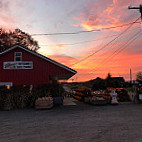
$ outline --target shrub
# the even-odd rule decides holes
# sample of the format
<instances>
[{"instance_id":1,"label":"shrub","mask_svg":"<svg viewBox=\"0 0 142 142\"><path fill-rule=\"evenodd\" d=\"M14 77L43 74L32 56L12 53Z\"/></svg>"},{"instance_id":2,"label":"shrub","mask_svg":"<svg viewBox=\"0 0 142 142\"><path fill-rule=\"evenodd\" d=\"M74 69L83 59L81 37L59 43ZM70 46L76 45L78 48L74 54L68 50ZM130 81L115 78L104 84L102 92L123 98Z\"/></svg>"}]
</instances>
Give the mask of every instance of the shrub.
<instances>
[{"instance_id":1,"label":"shrub","mask_svg":"<svg viewBox=\"0 0 142 142\"><path fill-rule=\"evenodd\" d=\"M53 82L49 84L50 94L50 96L54 97L58 97L62 96L63 98L65 91L63 87L60 83L56 82Z\"/></svg>"},{"instance_id":2,"label":"shrub","mask_svg":"<svg viewBox=\"0 0 142 142\"><path fill-rule=\"evenodd\" d=\"M19 109L24 108L28 106L30 102L30 86L24 86L20 85L18 86L14 86L11 88L11 92L13 96L13 107L17 109Z\"/></svg>"},{"instance_id":3,"label":"shrub","mask_svg":"<svg viewBox=\"0 0 142 142\"><path fill-rule=\"evenodd\" d=\"M137 73L136 75L136 79L141 85L142 83L142 72L141 71Z\"/></svg>"},{"instance_id":4,"label":"shrub","mask_svg":"<svg viewBox=\"0 0 142 142\"><path fill-rule=\"evenodd\" d=\"M9 110L13 109L13 96L11 95L11 91L6 88L5 86L1 86L0 89L0 110Z\"/></svg>"},{"instance_id":5,"label":"shrub","mask_svg":"<svg viewBox=\"0 0 142 142\"><path fill-rule=\"evenodd\" d=\"M0 110L7 110L16 109L20 109L28 107L33 107L35 106L35 102L38 98L47 97L49 96L54 97L63 96L64 94L64 90L61 84L57 83L53 82L55 83L39 85L31 91L30 90L30 86L25 86L21 85L17 86L14 86L9 89L3 86L4 87L0 87Z\"/></svg>"},{"instance_id":6,"label":"shrub","mask_svg":"<svg viewBox=\"0 0 142 142\"><path fill-rule=\"evenodd\" d=\"M47 84L41 84L43 85L38 85L37 87L32 90L31 103L32 108L35 104L35 101L39 98L45 97L49 96L50 92L49 94L49 88Z\"/></svg>"}]
</instances>

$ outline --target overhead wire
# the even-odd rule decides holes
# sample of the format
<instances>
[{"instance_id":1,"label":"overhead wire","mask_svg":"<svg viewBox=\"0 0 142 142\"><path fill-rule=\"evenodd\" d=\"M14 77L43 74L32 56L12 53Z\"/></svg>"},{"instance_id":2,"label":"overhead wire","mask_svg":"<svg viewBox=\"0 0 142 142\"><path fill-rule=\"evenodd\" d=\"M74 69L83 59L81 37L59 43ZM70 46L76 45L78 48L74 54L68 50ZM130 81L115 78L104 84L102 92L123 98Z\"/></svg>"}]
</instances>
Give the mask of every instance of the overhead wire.
<instances>
[{"instance_id":1,"label":"overhead wire","mask_svg":"<svg viewBox=\"0 0 142 142\"><path fill-rule=\"evenodd\" d=\"M120 47L116 50L115 50L113 54L106 59L105 60L105 61L101 63L103 64L100 65L95 67L95 71L96 71L102 66L106 64L113 58L116 56L126 48L129 46L127 45L129 45L135 41L141 34L141 31L137 32L133 37L132 35L132 38L127 41L124 45ZM94 69L93 70L94 72Z\"/></svg>"},{"instance_id":2,"label":"overhead wire","mask_svg":"<svg viewBox=\"0 0 142 142\"><path fill-rule=\"evenodd\" d=\"M122 46L127 43L131 41L129 40L133 40L131 39L127 40L129 41L125 41L125 43L120 45L119 49L115 50L112 55L107 58L109 58L115 54L116 52L117 54L118 50L121 50ZM101 56L103 56L107 54L107 52L111 52L109 50L100 55ZM107 59L106 58L104 62L101 62L101 64L105 65ZM94 61L93 62L97 60L101 60L96 58L92 60ZM100 66L96 66L95 68L102 66L103 65L98 65ZM110 45L114 47L116 45ZM112 57L112 58L113 58L114 57Z\"/></svg>"},{"instance_id":3,"label":"overhead wire","mask_svg":"<svg viewBox=\"0 0 142 142\"><path fill-rule=\"evenodd\" d=\"M108 36L103 38L91 40L84 41L72 43L58 43L64 46L69 45L70 46L71 45L75 45L85 43L89 43L90 42L102 40L108 38L113 37L118 35L110 35L112 36ZM39 45L42 46L52 46L50 45Z\"/></svg>"},{"instance_id":4,"label":"overhead wire","mask_svg":"<svg viewBox=\"0 0 142 142\"><path fill-rule=\"evenodd\" d=\"M79 44L88 43L101 40L113 37L116 37L118 35L113 35L109 36L110 35L106 36L105 37L92 40L87 40L78 42L70 43L63 43L53 44L49 44L39 45L42 46L54 46L60 44L58 45L67 46L78 45ZM133 30L135 30L134 28ZM130 31L130 30L129 29L129 31Z\"/></svg>"},{"instance_id":5,"label":"overhead wire","mask_svg":"<svg viewBox=\"0 0 142 142\"><path fill-rule=\"evenodd\" d=\"M131 25L132 24L137 23L141 23L136 21L138 20L135 21L130 23L129 23L117 26L108 27L99 29L90 30L86 31L88 30L83 31L82 29L82 31L72 32L66 32L52 33L43 33L45 34L39 33L35 34L31 34L31 36L46 36L59 35L72 35L84 33L98 32L100 31L112 29L118 28Z\"/></svg>"},{"instance_id":6,"label":"overhead wire","mask_svg":"<svg viewBox=\"0 0 142 142\"><path fill-rule=\"evenodd\" d=\"M82 62L88 59L89 58L102 50L112 43L114 41L117 39L130 29L140 18L139 16L139 18L135 20L135 21L131 23L132 24L128 26L130 27L128 27L116 37L110 41L101 48L91 54L84 58L75 63L70 65L71 66L73 66Z\"/></svg>"}]
</instances>

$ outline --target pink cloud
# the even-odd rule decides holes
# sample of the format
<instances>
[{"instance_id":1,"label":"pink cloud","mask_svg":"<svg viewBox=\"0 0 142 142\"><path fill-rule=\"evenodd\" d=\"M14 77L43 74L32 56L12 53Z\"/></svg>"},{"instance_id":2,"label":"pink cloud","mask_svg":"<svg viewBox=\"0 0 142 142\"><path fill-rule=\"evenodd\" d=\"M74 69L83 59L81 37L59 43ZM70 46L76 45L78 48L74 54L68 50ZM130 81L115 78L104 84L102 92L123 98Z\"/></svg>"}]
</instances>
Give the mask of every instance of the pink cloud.
<instances>
[{"instance_id":1,"label":"pink cloud","mask_svg":"<svg viewBox=\"0 0 142 142\"><path fill-rule=\"evenodd\" d=\"M74 17L79 24L78 25L84 29L90 30L95 29L112 26L114 26L126 23L133 20L135 17L136 16L131 16L131 19L128 19L126 18L130 16L128 15L132 15L132 12L128 10L128 5L129 7L130 1L128 0L124 1L116 0L110 1L112 0L108 0L106 4L106 1L102 0L103 1L100 1L93 3L93 1L90 1L86 3L83 10L81 11L79 16ZM139 7L140 1L140 0L136 0L135 2ZM140 15L136 10L136 14L134 15ZM76 25L78 24L74 23L74 25Z\"/></svg>"},{"instance_id":2,"label":"pink cloud","mask_svg":"<svg viewBox=\"0 0 142 142\"><path fill-rule=\"evenodd\" d=\"M75 62L79 61L75 58L65 55L47 55L48 57L60 63L64 63L62 64L69 66Z\"/></svg>"},{"instance_id":3,"label":"pink cloud","mask_svg":"<svg viewBox=\"0 0 142 142\"><path fill-rule=\"evenodd\" d=\"M1 10L0 17L0 27L3 28L8 29L12 30L10 29L20 28L21 25L27 25L24 27L29 28L31 28L31 24L30 23L26 23L25 23L28 18L29 18L31 14L34 10L33 9L30 5L30 2L27 0L22 1L16 0L13 1L9 0L1 0L0 3L0 12ZM31 20L29 22L31 21L33 26L33 23L34 25L33 19L29 19ZM26 4L28 3L29 5Z\"/></svg>"}]
</instances>

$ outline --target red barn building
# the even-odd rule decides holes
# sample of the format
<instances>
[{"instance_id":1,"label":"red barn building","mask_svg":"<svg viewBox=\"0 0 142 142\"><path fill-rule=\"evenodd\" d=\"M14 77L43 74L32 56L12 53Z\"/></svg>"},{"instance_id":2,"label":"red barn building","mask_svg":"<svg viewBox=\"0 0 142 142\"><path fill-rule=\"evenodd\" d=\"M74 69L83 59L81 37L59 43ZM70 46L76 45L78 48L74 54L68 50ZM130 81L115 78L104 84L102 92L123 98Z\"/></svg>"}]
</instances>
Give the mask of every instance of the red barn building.
<instances>
[{"instance_id":1,"label":"red barn building","mask_svg":"<svg viewBox=\"0 0 142 142\"><path fill-rule=\"evenodd\" d=\"M13 85L32 85L36 86L39 84L45 84L49 83L49 81L53 79L60 80L66 80L73 76L73 75L77 73L76 71L70 68L40 54L24 47L17 45L14 46L8 49L1 53L0 54L0 85L7 85L7 84L12 86Z\"/></svg>"}]
</instances>

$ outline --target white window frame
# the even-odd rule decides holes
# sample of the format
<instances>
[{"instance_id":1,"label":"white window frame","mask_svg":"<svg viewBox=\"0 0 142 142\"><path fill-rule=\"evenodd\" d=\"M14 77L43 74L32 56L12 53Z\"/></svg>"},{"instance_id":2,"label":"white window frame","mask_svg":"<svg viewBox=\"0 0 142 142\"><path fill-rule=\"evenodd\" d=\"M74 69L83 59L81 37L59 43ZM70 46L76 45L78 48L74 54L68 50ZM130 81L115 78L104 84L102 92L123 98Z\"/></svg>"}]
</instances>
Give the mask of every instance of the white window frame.
<instances>
[{"instance_id":1,"label":"white window frame","mask_svg":"<svg viewBox=\"0 0 142 142\"><path fill-rule=\"evenodd\" d=\"M22 52L15 52L14 57L14 61L17 62L21 62L22 61L22 57ZM21 58L21 60L20 61L16 61L16 58L19 57ZM16 55L17 53L21 54L20 56L17 56Z\"/></svg>"}]
</instances>

